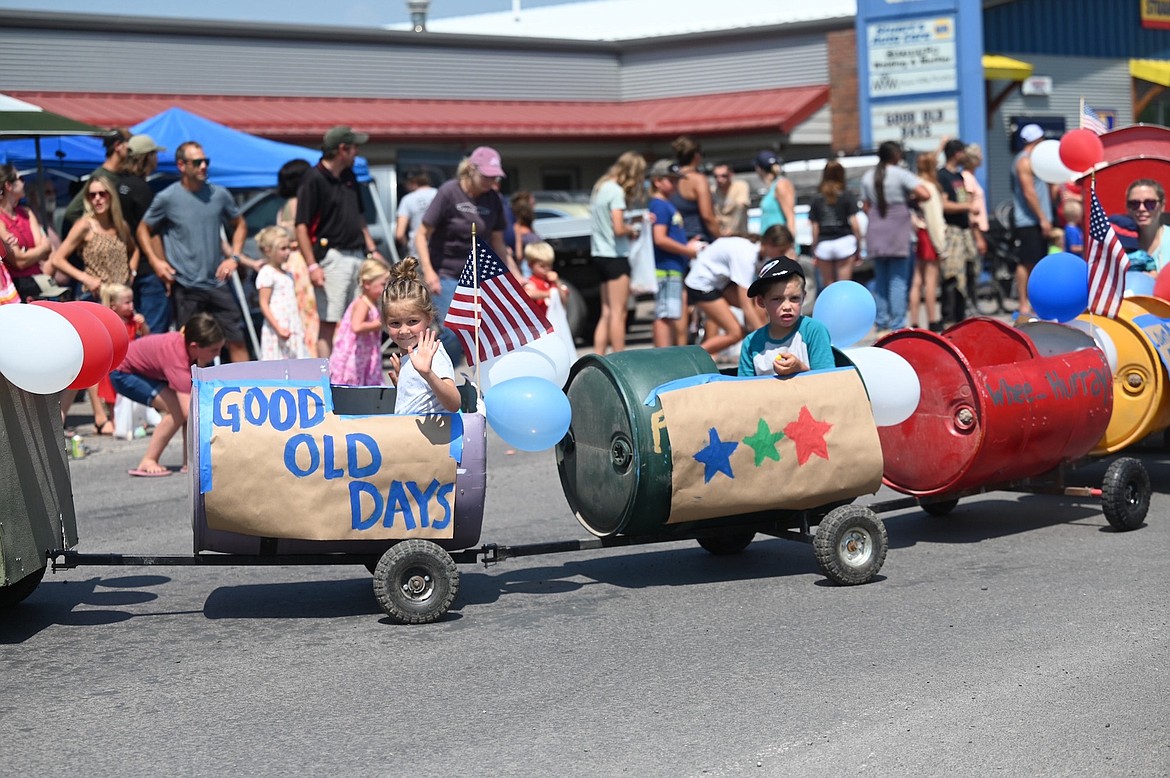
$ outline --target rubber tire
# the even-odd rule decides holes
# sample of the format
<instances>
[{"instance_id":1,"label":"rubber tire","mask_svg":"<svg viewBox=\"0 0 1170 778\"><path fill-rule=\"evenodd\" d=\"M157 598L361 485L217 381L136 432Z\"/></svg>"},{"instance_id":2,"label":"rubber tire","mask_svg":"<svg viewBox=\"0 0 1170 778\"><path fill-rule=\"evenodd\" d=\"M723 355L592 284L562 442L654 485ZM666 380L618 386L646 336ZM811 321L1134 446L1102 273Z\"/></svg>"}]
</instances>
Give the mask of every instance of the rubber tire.
<instances>
[{"instance_id":1,"label":"rubber tire","mask_svg":"<svg viewBox=\"0 0 1170 778\"><path fill-rule=\"evenodd\" d=\"M454 562L446 551L432 542L418 539L411 539L396 544L386 551L379 561L374 574L373 585L375 596L382 610L393 619L404 624L422 624L435 622L448 611L458 592L459 574ZM403 589L408 584L419 587L414 594Z\"/></svg>"},{"instance_id":2,"label":"rubber tire","mask_svg":"<svg viewBox=\"0 0 1170 778\"><path fill-rule=\"evenodd\" d=\"M46 567L42 568L14 583L6 586L0 586L0 610L15 606L33 593L45 575Z\"/></svg>"},{"instance_id":3,"label":"rubber tire","mask_svg":"<svg viewBox=\"0 0 1170 778\"><path fill-rule=\"evenodd\" d=\"M942 517L951 513L959 503L959 498L954 498L948 500L925 503L920 503L920 507L931 516Z\"/></svg>"},{"instance_id":4,"label":"rubber tire","mask_svg":"<svg viewBox=\"0 0 1170 778\"><path fill-rule=\"evenodd\" d=\"M703 549L716 556L731 555L740 553L751 543L755 536L755 531L743 531L721 535L696 538L698 543Z\"/></svg>"},{"instance_id":5,"label":"rubber tire","mask_svg":"<svg viewBox=\"0 0 1170 778\"><path fill-rule=\"evenodd\" d=\"M1104 476L1102 488L1102 505L1105 518L1117 531L1128 531L1139 528L1143 524L1149 510L1151 491L1149 475L1139 460L1128 457L1122 457L1111 463Z\"/></svg>"},{"instance_id":6,"label":"rubber tire","mask_svg":"<svg viewBox=\"0 0 1170 778\"><path fill-rule=\"evenodd\" d=\"M976 310L980 315L991 316L1001 312L1003 308L1000 295L996 286L997 282L993 277L985 282L977 282L973 303Z\"/></svg>"},{"instance_id":7,"label":"rubber tire","mask_svg":"<svg viewBox=\"0 0 1170 778\"><path fill-rule=\"evenodd\" d=\"M888 537L884 524L872 510L865 506L845 505L834 509L820 521L813 539L813 548L818 565L825 576L836 583L843 585L855 585L867 583L875 577L883 565L888 549ZM855 544L861 544L861 549L849 547Z\"/></svg>"}]
</instances>

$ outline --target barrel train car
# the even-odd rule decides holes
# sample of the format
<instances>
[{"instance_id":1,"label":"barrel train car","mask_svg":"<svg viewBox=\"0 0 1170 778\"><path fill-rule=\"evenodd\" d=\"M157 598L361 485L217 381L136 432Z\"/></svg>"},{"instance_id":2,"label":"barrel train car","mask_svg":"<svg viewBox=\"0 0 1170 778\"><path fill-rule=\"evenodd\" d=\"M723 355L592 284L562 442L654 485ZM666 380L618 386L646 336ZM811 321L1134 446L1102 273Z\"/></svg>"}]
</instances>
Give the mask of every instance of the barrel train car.
<instances>
[{"instance_id":1,"label":"barrel train car","mask_svg":"<svg viewBox=\"0 0 1170 778\"><path fill-rule=\"evenodd\" d=\"M392 387L331 387L323 360L248 363L196 370L190 420L194 555L169 557L79 553L67 464L49 403L0 380L0 404L23 412L0 414L0 441L11 450L35 440L31 463L0 470L0 485L24 511L0 539L0 605L15 603L32 593L49 563L54 569L88 565L365 564L374 575L374 595L387 615L400 622L427 623L443 617L458 593L457 563L495 563L509 557L692 539L716 555L741 551L758 533L810 543L822 572L837 584L869 583L884 563L888 545L885 527L871 506L852 504L887 483L935 512L960 495L1043 475L1092 451L1109 425L1113 388L1103 356L1082 342L1046 355L1026 334L991 320L974 320L939 335L917 331L894 332L879 344L905 356L921 374L923 400L913 417L897 427L876 427L860 375L840 353L837 368L785 380L722 376L707 353L696 347L644 350L581 358L573 367L565 390L572 408L572 425L554 450L562 486L573 514L592 538L515 546L480 544L486 485L486 420L472 386L464 385L464 412L426 417L394 416ZM1116 527L1140 525L1149 502L1149 481L1134 459L1106 477L1106 515Z\"/></svg>"}]
</instances>

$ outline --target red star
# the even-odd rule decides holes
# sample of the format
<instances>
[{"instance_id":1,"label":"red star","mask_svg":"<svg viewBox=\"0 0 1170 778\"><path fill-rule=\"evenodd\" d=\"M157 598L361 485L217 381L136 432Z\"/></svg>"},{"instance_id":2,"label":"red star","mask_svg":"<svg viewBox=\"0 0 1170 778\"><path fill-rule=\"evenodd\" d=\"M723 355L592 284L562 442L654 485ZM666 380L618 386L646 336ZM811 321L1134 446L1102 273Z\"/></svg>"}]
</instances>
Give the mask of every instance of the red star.
<instances>
[{"instance_id":1,"label":"red star","mask_svg":"<svg viewBox=\"0 0 1170 778\"><path fill-rule=\"evenodd\" d=\"M832 428L832 424L814 419L806 406L802 406L798 419L788 424L784 429L784 433L794 441L799 465L804 465L814 453L828 461L829 457L824 435Z\"/></svg>"}]
</instances>

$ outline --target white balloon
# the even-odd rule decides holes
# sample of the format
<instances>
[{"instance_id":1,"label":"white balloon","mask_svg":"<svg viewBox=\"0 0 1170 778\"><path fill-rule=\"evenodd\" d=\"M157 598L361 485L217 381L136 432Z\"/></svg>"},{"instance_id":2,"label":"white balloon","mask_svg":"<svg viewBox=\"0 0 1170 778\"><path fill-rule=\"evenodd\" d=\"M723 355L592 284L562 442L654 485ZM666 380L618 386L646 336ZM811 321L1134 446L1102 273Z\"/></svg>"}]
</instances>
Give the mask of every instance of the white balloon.
<instances>
[{"instance_id":1,"label":"white balloon","mask_svg":"<svg viewBox=\"0 0 1170 778\"><path fill-rule=\"evenodd\" d=\"M570 370L576 356L576 347L570 350L564 339L555 332L542 336L523 348L532 348L550 359L554 368L554 378L552 382L559 387L563 387L567 383Z\"/></svg>"},{"instance_id":2,"label":"white balloon","mask_svg":"<svg viewBox=\"0 0 1170 778\"><path fill-rule=\"evenodd\" d=\"M1061 184L1074 177L1075 172L1065 166L1059 155L1059 140L1051 139L1037 144L1031 155L1031 163L1034 174L1043 181L1053 184Z\"/></svg>"},{"instance_id":3,"label":"white balloon","mask_svg":"<svg viewBox=\"0 0 1170 778\"><path fill-rule=\"evenodd\" d=\"M492 386L514 378L527 377L539 377L561 387L567 382L572 360L563 341L554 334L550 333L506 354L486 360L480 365L481 392L486 393Z\"/></svg>"},{"instance_id":4,"label":"white balloon","mask_svg":"<svg viewBox=\"0 0 1170 778\"><path fill-rule=\"evenodd\" d=\"M74 381L80 372L83 361L82 341L76 329L62 316L48 308L26 304L0 305L0 371L11 383L28 392L36 394L51 394L62 391Z\"/></svg>"},{"instance_id":5,"label":"white balloon","mask_svg":"<svg viewBox=\"0 0 1170 778\"><path fill-rule=\"evenodd\" d=\"M913 414L919 403L921 392L920 381L914 368L904 357L887 349L875 347L859 347L847 349L843 352L856 366L868 393L876 426L894 426L903 422Z\"/></svg>"},{"instance_id":6,"label":"white balloon","mask_svg":"<svg viewBox=\"0 0 1170 778\"><path fill-rule=\"evenodd\" d=\"M1093 339L1099 349L1103 352L1112 374L1116 375L1118 367L1118 353L1116 345L1109 334L1102 328L1083 320L1075 320L1065 323L1065 325L1089 334Z\"/></svg>"}]
</instances>

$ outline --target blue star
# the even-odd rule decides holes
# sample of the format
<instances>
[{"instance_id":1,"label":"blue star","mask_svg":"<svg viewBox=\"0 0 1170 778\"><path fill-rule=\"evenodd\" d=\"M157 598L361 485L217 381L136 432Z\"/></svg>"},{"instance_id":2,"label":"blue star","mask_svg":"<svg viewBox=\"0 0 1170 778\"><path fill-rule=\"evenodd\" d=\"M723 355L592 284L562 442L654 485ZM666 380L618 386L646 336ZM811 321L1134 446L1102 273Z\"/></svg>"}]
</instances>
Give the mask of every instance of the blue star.
<instances>
[{"instance_id":1,"label":"blue star","mask_svg":"<svg viewBox=\"0 0 1170 778\"><path fill-rule=\"evenodd\" d=\"M735 442L722 442L716 430L713 426L709 431L709 444L694 455L694 459L704 464L704 483L708 483L716 473L722 471L730 478L734 478L729 459L732 453L739 444Z\"/></svg>"}]
</instances>

